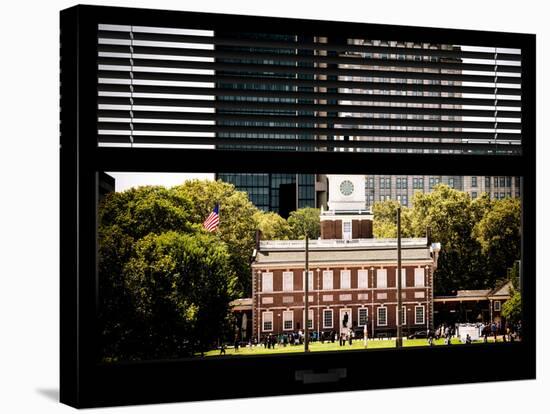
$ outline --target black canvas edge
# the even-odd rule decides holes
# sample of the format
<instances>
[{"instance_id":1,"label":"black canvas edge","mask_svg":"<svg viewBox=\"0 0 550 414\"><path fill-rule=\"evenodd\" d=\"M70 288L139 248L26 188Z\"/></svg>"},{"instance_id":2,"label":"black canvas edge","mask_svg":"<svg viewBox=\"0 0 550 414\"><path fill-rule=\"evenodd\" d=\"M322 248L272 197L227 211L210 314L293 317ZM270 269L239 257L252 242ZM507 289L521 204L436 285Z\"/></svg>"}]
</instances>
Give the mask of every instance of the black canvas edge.
<instances>
[{"instance_id":1,"label":"black canvas edge","mask_svg":"<svg viewBox=\"0 0 550 414\"><path fill-rule=\"evenodd\" d=\"M60 401L75 408L293 394L510 380L535 378L535 185L535 35L523 34L339 22L94 6L76 6L61 12L61 124L60 175L61 195L60 296ZM457 175L517 175L522 177L523 272L524 338L523 342L471 347L466 346L341 352L192 360L154 361L105 365L97 364L95 343L97 286L96 267L97 173L104 170L167 172L184 171L267 172L271 171L404 174L408 172ZM229 22L268 32L284 24L286 30L313 30L321 28L328 34L342 30L364 32L383 38L436 39L440 41L522 48L522 72L523 154L515 157L453 156L428 157L399 155L399 162L388 162L392 155L272 152L206 152L198 150L135 149L131 151L96 147L96 36L98 23L107 23L178 27L192 16L198 26L206 20L222 27ZM305 385L295 380L295 371L310 369L323 373L332 368L347 368L347 377L335 383ZM446 370L444 376L437 375L437 367L450 365L462 368ZM504 361L498 365L490 361Z\"/></svg>"}]
</instances>

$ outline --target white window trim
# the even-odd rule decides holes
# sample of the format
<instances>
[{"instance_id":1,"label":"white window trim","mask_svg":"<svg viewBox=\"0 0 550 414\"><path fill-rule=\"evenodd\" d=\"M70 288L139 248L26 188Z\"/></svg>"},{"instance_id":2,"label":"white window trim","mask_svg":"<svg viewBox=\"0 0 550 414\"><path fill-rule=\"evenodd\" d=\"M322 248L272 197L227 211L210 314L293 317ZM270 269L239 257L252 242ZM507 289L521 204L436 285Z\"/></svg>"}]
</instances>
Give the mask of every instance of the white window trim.
<instances>
[{"instance_id":1,"label":"white window trim","mask_svg":"<svg viewBox=\"0 0 550 414\"><path fill-rule=\"evenodd\" d=\"M403 317L402 325L400 326L405 326L407 322L407 310L405 305L402 305ZM398 322L397 317L398 307L396 304L396 326Z\"/></svg>"},{"instance_id":2,"label":"white window trim","mask_svg":"<svg viewBox=\"0 0 550 414\"><path fill-rule=\"evenodd\" d=\"M388 324L388 308L385 306L381 306L377 308L377 326L387 326ZM383 310L381 309L385 310L385 323L381 324L380 321L380 310Z\"/></svg>"},{"instance_id":3,"label":"white window trim","mask_svg":"<svg viewBox=\"0 0 550 414\"><path fill-rule=\"evenodd\" d=\"M273 312L271 311L266 311L262 312L262 331L265 332L272 332L274 327ZM266 323L265 316L269 314L270 316L271 314L271 324L272 328L268 330L269 329L265 329L265 321Z\"/></svg>"},{"instance_id":4,"label":"white window trim","mask_svg":"<svg viewBox=\"0 0 550 414\"><path fill-rule=\"evenodd\" d=\"M334 279L333 271L331 270L324 270L323 273L323 287L322 285L323 290L333 290L334 288L334 282L333 277ZM328 277L329 273L330 275L330 288L326 286L325 280L329 278Z\"/></svg>"},{"instance_id":5,"label":"white window trim","mask_svg":"<svg viewBox=\"0 0 550 414\"><path fill-rule=\"evenodd\" d=\"M294 326L294 312L292 311L283 311L283 331L289 331L293 330ZM290 320L291 322L291 327L289 328L285 328L285 321L289 321ZM290 319L289 319L285 318L285 315L287 315L290 314Z\"/></svg>"},{"instance_id":6,"label":"white window trim","mask_svg":"<svg viewBox=\"0 0 550 414\"><path fill-rule=\"evenodd\" d=\"M273 273L271 272L263 272L262 275L261 292L264 293L272 293L273 291ZM271 278L271 282L270 284L271 286L269 290L266 289L266 284L265 282L267 277L269 277Z\"/></svg>"},{"instance_id":7,"label":"white window trim","mask_svg":"<svg viewBox=\"0 0 550 414\"><path fill-rule=\"evenodd\" d=\"M360 269L357 273L358 282L357 285L359 289L368 289L369 285L368 276L369 276L368 272L370 271L364 269ZM366 282L364 284L360 283L362 278L362 276L364 276L363 280Z\"/></svg>"},{"instance_id":8,"label":"white window trim","mask_svg":"<svg viewBox=\"0 0 550 414\"><path fill-rule=\"evenodd\" d=\"M406 268L402 267L401 268L401 287L407 287L406 280ZM397 285L397 281L396 279L396 283ZM397 274L397 271L396 272Z\"/></svg>"},{"instance_id":9,"label":"white window trim","mask_svg":"<svg viewBox=\"0 0 550 414\"><path fill-rule=\"evenodd\" d=\"M415 268L414 273L414 287L418 287L417 288L421 287L425 287L426 283L425 282L425 268L421 267L419 268ZM422 278L422 285L418 285L417 282L419 278L420 280L420 275ZM420 273L420 272L422 272L421 276Z\"/></svg>"},{"instance_id":10,"label":"white window trim","mask_svg":"<svg viewBox=\"0 0 550 414\"><path fill-rule=\"evenodd\" d=\"M340 273L340 289L344 289L348 290L351 289L351 270L341 270ZM348 287L343 287L343 284L344 276L347 275L348 283Z\"/></svg>"},{"instance_id":11,"label":"white window trim","mask_svg":"<svg viewBox=\"0 0 550 414\"><path fill-rule=\"evenodd\" d=\"M368 317L369 311L368 313L368 308L364 307L362 308L358 308L358 314L357 312L358 319L357 317L358 325L359 326L365 326L365 324L361 324L361 311L366 311L366 314L367 320L366 324L368 324Z\"/></svg>"},{"instance_id":12,"label":"white window trim","mask_svg":"<svg viewBox=\"0 0 550 414\"><path fill-rule=\"evenodd\" d=\"M388 285L387 269L377 269L376 272L376 288L381 289L386 289ZM381 285L380 280L385 280L384 286L379 286ZM384 276L384 279L382 279L382 276Z\"/></svg>"},{"instance_id":13,"label":"white window trim","mask_svg":"<svg viewBox=\"0 0 550 414\"><path fill-rule=\"evenodd\" d=\"M334 313L333 309L323 309L323 328L333 328L334 326ZM331 319L330 317L331 322L330 326L326 325L325 311L326 312L330 312L331 314Z\"/></svg>"},{"instance_id":14,"label":"white window trim","mask_svg":"<svg viewBox=\"0 0 550 414\"><path fill-rule=\"evenodd\" d=\"M309 276L308 291L310 291L310 292L314 290L314 272L310 270L309 272ZM305 271L302 271L302 288L305 292Z\"/></svg>"},{"instance_id":15,"label":"white window trim","mask_svg":"<svg viewBox=\"0 0 550 414\"><path fill-rule=\"evenodd\" d=\"M414 321L415 325L422 325L424 324L426 320L425 311L425 307L422 305L417 305L416 307L415 305ZM419 322L417 316L417 309L420 308L422 309L422 322Z\"/></svg>"},{"instance_id":16,"label":"white window trim","mask_svg":"<svg viewBox=\"0 0 550 414\"><path fill-rule=\"evenodd\" d=\"M287 271L283 272L283 276L282 291L285 292L290 292L294 291L294 273L292 272L285 272ZM288 276L290 276L290 287L285 283Z\"/></svg>"},{"instance_id":17,"label":"white window trim","mask_svg":"<svg viewBox=\"0 0 550 414\"><path fill-rule=\"evenodd\" d=\"M493 303L494 312L495 311L501 311L501 301L499 300L495 300ZM497 305L498 303L498 307Z\"/></svg>"}]
</instances>

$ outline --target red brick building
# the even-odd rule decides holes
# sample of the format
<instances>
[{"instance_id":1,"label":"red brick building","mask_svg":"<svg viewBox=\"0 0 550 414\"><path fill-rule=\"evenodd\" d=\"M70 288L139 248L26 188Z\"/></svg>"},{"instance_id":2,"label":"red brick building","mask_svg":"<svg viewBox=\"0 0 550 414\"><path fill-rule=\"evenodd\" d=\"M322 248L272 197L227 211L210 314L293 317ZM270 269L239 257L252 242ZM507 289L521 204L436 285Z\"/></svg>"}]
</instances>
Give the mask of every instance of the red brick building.
<instances>
[{"instance_id":1,"label":"red brick building","mask_svg":"<svg viewBox=\"0 0 550 414\"><path fill-rule=\"evenodd\" d=\"M309 241L309 252L308 323L311 331L321 333L346 333L350 330L363 331L366 325L369 336L395 335L397 308L397 241L393 239L372 239L372 215L364 209L364 176L348 176L330 175L329 180L329 210L321 212L321 239ZM252 301L253 319L252 334L260 338L266 335L296 332L304 329L305 289L305 240L268 241L260 241L253 264L253 290ZM433 274L437 261L437 254L426 238L402 239L402 297L403 325L404 332L425 329L433 324Z\"/></svg>"}]
</instances>

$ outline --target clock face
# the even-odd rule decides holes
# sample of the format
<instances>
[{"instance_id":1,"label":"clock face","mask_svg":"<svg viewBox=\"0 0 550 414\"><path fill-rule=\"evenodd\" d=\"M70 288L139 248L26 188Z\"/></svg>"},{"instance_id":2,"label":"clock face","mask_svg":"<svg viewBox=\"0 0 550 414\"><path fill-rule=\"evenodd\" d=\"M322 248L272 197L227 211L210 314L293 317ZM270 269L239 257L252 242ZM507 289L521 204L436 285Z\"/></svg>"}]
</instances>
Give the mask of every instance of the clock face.
<instances>
[{"instance_id":1,"label":"clock face","mask_svg":"<svg viewBox=\"0 0 550 414\"><path fill-rule=\"evenodd\" d=\"M354 186L352 182L348 180L345 180L341 182L340 187L340 191L344 196L348 196L352 194L354 190Z\"/></svg>"}]
</instances>

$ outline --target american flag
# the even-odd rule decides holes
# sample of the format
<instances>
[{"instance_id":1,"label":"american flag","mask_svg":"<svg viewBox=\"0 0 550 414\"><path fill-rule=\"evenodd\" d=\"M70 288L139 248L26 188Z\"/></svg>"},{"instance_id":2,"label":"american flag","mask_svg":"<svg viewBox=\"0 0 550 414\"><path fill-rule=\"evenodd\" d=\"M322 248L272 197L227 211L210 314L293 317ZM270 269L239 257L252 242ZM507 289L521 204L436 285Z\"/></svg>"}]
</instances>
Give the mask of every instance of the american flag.
<instances>
[{"instance_id":1,"label":"american flag","mask_svg":"<svg viewBox=\"0 0 550 414\"><path fill-rule=\"evenodd\" d=\"M207 231L211 232L215 231L218 227L219 221L219 206L217 203L215 207L213 210L205 221L204 220L203 226Z\"/></svg>"}]
</instances>

